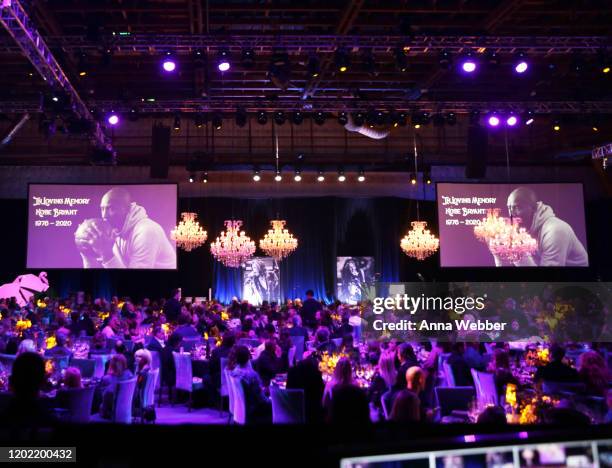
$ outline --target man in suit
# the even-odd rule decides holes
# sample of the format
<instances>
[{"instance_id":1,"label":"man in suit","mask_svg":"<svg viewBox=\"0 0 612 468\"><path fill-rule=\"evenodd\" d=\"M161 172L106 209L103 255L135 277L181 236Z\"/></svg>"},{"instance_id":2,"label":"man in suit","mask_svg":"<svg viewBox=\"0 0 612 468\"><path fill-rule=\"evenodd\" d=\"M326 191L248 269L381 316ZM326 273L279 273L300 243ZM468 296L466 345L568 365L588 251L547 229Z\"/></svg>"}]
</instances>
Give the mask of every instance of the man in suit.
<instances>
[{"instance_id":1,"label":"man in suit","mask_svg":"<svg viewBox=\"0 0 612 468\"><path fill-rule=\"evenodd\" d=\"M178 335L182 338L194 338L199 336L199 334L195 327L191 323L192 319L190 313L183 313L178 317L178 322L179 326L175 329L174 333Z\"/></svg>"},{"instance_id":2,"label":"man in suit","mask_svg":"<svg viewBox=\"0 0 612 468\"><path fill-rule=\"evenodd\" d=\"M314 293L311 289L306 292L306 299L304 302L300 311L300 314L302 318L303 324L312 329L316 327L316 312L322 309L321 303L314 298Z\"/></svg>"},{"instance_id":3,"label":"man in suit","mask_svg":"<svg viewBox=\"0 0 612 468\"><path fill-rule=\"evenodd\" d=\"M167 321L172 323L176 322L179 317L181 313L181 302L180 304L181 296L181 289L179 288L172 291L172 297L165 303L163 308L163 312L166 317Z\"/></svg>"},{"instance_id":4,"label":"man in suit","mask_svg":"<svg viewBox=\"0 0 612 468\"><path fill-rule=\"evenodd\" d=\"M169 337L167 344L162 351L160 356L161 366L161 378L162 384L165 384L169 390L169 397L171 400L171 389L174 388L176 381L176 370L174 361L173 352L178 352L180 348L180 343L182 340L181 336L174 333Z\"/></svg>"},{"instance_id":5,"label":"man in suit","mask_svg":"<svg viewBox=\"0 0 612 468\"><path fill-rule=\"evenodd\" d=\"M398 391L405 389L407 385L406 376L407 371L412 367L419 366L413 347L408 343L403 343L398 347L397 356L400 362L400 366L398 370L396 382L394 389Z\"/></svg>"},{"instance_id":6,"label":"man in suit","mask_svg":"<svg viewBox=\"0 0 612 468\"><path fill-rule=\"evenodd\" d=\"M161 353L165 346L165 333L163 329L159 324L153 328L152 333L152 337L146 347L149 351L153 351Z\"/></svg>"},{"instance_id":7,"label":"man in suit","mask_svg":"<svg viewBox=\"0 0 612 468\"><path fill-rule=\"evenodd\" d=\"M542 381L570 383L576 383L580 381L579 373L573 368L562 362L565 355L565 349L561 346L557 344L553 344L550 349L551 358L551 362L537 369L534 380L538 383Z\"/></svg>"},{"instance_id":8,"label":"man in suit","mask_svg":"<svg viewBox=\"0 0 612 468\"><path fill-rule=\"evenodd\" d=\"M305 327L302 326L302 319L299 315L295 315L292 320L293 327L289 329L289 335L298 337L301 336L304 338L304 343L307 343L309 338L308 331Z\"/></svg>"},{"instance_id":9,"label":"man in suit","mask_svg":"<svg viewBox=\"0 0 612 468\"><path fill-rule=\"evenodd\" d=\"M223 334L222 343L212 351L209 366L209 371L212 383L217 391L219 391L221 386L221 358L228 358L231 350L237 341L235 335L232 331L228 331Z\"/></svg>"},{"instance_id":10,"label":"man in suit","mask_svg":"<svg viewBox=\"0 0 612 468\"><path fill-rule=\"evenodd\" d=\"M322 374L318 367L318 362L314 356L310 356L298 362L295 366L290 368L288 372L286 385L287 389L300 389L304 390L305 406L305 419L307 423L319 423L323 422L323 410L322 403L323 393L325 385L323 381Z\"/></svg>"}]
</instances>

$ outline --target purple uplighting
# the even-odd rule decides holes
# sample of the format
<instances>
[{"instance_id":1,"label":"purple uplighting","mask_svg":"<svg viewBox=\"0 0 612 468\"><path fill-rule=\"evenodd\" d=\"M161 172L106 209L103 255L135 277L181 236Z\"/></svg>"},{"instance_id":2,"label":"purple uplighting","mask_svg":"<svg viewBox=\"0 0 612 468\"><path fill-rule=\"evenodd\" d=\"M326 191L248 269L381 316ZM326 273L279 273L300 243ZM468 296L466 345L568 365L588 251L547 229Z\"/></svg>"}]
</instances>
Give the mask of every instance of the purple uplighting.
<instances>
[{"instance_id":1,"label":"purple uplighting","mask_svg":"<svg viewBox=\"0 0 612 468\"><path fill-rule=\"evenodd\" d=\"M109 115L107 120L110 125L114 126L118 124L119 122L119 117L117 114L113 113Z\"/></svg>"},{"instance_id":2,"label":"purple uplighting","mask_svg":"<svg viewBox=\"0 0 612 468\"><path fill-rule=\"evenodd\" d=\"M467 73L471 73L475 71L477 66L476 65L475 61L471 59L467 59L462 63L462 67L463 71Z\"/></svg>"},{"instance_id":3,"label":"purple uplighting","mask_svg":"<svg viewBox=\"0 0 612 468\"><path fill-rule=\"evenodd\" d=\"M528 67L528 63L525 61L520 61L515 66L515 72L521 74L527 71Z\"/></svg>"},{"instance_id":4,"label":"purple uplighting","mask_svg":"<svg viewBox=\"0 0 612 468\"><path fill-rule=\"evenodd\" d=\"M164 71L169 72L173 72L176 68L176 62L170 58L165 58L162 64Z\"/></svg>"},{"instance_id":5,"label":"purple uplighting","mask_svg":"<svg viewBox=\"0 0 612 468\"><path fill-rule=\"evenodd\" d=\"M518 122L518 120L516 116L512 115L508 117L506 121L506 124L511 127L515 126Z\"/></svg>"},{"instance_id":6,"label":"purple uplighting","mask_svg":"<svg viewBox=\"0 0 612 468\"><path fill-rule=\"evenodd\" d=\"M223 72L228 71L230 68L230 63L226 60L222 60L218 65L218 69Z\"/></svg>"},{"instance_id":7,"label":"purple uplighting","mask_svg":"<svg viewBox=\"0 0 612 468\"><path fill-rule=\"evenodd\" d=\"M524 431L521 432L520 431L518 435L520 439L528 439L529 435L528 436L528 432Z\"/></svg>"},{"instance_id":8,"label":"purple uplighting","mask_svg":"<svg viewBox=\"0 0 612 468\"><path fill-rule=\"evenodd\" d=\"M489 117L487 121L489 126L494 127L495 127L499 126L500 122L500 121L499 117L493 115Z\"/></svg>"}]
</instances>

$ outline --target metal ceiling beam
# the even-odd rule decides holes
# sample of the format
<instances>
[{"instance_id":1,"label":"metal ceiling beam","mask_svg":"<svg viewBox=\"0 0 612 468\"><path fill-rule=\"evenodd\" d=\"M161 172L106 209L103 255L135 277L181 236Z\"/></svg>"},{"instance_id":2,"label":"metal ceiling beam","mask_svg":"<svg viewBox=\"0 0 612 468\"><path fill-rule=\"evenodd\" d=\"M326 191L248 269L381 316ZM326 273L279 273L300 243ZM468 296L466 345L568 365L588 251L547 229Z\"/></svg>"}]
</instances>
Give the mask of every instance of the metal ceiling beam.
<instances>
[{"instance_id":1,"label":"metal ceiling beam","mask_svg":"<svg viewBox=\"0 0 612 468\"><path fill-rule=\"evenodd\" d=\"M81 118L91 122L94 130L92 136L96 144L112 152L113 148L110 138L105 134L101 125L95 120L87 106L69 80L66 74L55 58L45 41L34 25L26 11L17 0L1 0L0 22L17 44L20 50L35 68L41 76L49 85L57 90L62 90L69 98L73 111Z\"/></svg>"}]
</instances>

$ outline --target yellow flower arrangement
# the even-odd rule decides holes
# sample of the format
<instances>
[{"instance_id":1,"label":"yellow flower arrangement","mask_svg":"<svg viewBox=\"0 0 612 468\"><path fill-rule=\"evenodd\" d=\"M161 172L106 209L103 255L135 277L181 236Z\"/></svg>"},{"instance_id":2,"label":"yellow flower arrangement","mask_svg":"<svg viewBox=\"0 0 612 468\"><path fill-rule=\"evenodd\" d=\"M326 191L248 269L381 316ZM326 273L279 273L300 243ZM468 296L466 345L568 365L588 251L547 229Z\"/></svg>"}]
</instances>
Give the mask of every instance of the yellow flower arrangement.
<instances>
[{"instance_id":1,"label":"yellow flower arrangement","mask_svg":"<svg viewBox=\"0 0 612 468\"><path fill-rule=\"evenodd\" d=\"M530 403L525 405L520 412L519 419L519 424L533 424L537 422L537 418L535 410L535 405Z\"/></svg>"},{"instance_id":2,"label":"yellow flower arrangement","mask_svg":"<svg viewBox=\"0 0 612 468\"><path fill-rule=\"evenodd\" d=\"M54 360L48 359L45 362L45 371L47 375L49 375L53 373L55 369L55 367L53 361Z\"/></svg>"},{"instance_id":3,"label":"yellow flower arrangement","mask_svg":"<svg viewBox=\"0 0 612 468\"><path fill-rule=\"evenodd\" d=\"M319 370L324 374L329 376L333 375L336 366L338 362L341 358L346 358L349 356L343 353L334 354L330 355L328 352L324 352L321 357L321 360L319 364Z\"/></svg>"},{"instance_id":4,"label":"yellow flower arrangement","mask_svg":"<svg viewBox=\"0 0 612 468\"><path fill-rule=\"evenodd\" d=\"M228 321L229 319L229 315L226 311L222 311L221 314L221 319L224 321Z\"/></svg>"},{"instance_id":5,"label":"yellow flower arrangement","mask_svg":"<svg viewBox=\"0 0 612 468\"><path fill-rule=\"evenodd\" d=\"M40 308L46 308L47 306L47 305L44 301L39 299L37 302L37 307Z\"/></svg>"},{"instance_id":6,"label":"yellow flower arrangement","mask_svg":"<svg viewBox=\"0 0 612 468\"><path fill-rule=\"evenodd\" d=\"M165 334L168 334L170 331L170 325L167 323L163 323L161 326Z\"/></svg>"},{"instance_id":7,"label":"yellow flower arrangement","mask_svg":"<svg viewBox=\"0 0 612 468\"><path fill-rule=\"evenodd\" d=\"M31 321L26 319L26 320L21 319L17 321L16 326L16 330L21 334L24 330L29 329L32 325Z\"/></svg>"},{"instance_id":8,"label":"yellow flower arrangement","mask_svg":"<svg viewBox=\"0 0 612 468\"><path fill-rule=\"evenodd\" d=\"M104 320L109 317L110 313L108 312L100 312L98 315L98 317L102 320Z\"/></svg>"},{"instance_id":9,"label":"yellow flower arrangement","mask_svg":"<svg viewBox=\"0 0 612 468\"><path fill-rule=\"evenodd\" d=\"M506 397L505 395L506 403L509 404L512 408L516 409L517 405L517 396L516 391L517 389L515 384L508 383L506 389Z\"/></svg>"},{"instance_id":10,"label":"yellow flower arrangement","mask_svg":"<svg viewBox=\"0 0 612 468\"><path fill-rule=\"evenodd\" d=\"M57 342L55 336L51 336L47 338L46 339L46 349L51 349L57 346Z\"/></svg>"}]
</instances>

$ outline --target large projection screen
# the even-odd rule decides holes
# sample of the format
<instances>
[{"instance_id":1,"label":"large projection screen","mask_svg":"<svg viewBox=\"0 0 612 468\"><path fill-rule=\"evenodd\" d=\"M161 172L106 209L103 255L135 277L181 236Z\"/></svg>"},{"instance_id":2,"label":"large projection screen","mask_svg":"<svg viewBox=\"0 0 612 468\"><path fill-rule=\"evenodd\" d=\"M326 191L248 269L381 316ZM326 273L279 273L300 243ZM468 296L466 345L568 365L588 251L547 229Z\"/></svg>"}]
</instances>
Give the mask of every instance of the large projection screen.
<instances>
[{"instance_id":1,"label":"large projection screen","mask_svg":"<svg viewBox=\"0 0 612 468\"><path fill-rule=\"evenodd\" d=\"M587 267L589 264L585 223L583 188L581 183L505 184L461 183L437 183L437 202L440 242L440 261L442 267ZM499 209L499 217L506 218L506 222L519 222L518 229L524 228L536 244L535 250L516 261L494 254L489 240L477 237L475 229L487 216L487 210Z\"/></svg>"},{"instance_id":2,"label":"large projection screen","mask_svg":"<svg viewBox=\"0 0 612 468\"><path fill-rule=\"evenodd\" d=\"M30 184L28 192L28 219L27 268L105 269L139 269L172 270L177 268L176 245L169 235L177 222L177 184L124 184L92 185Z\"/></svg>"}]
</instances>

